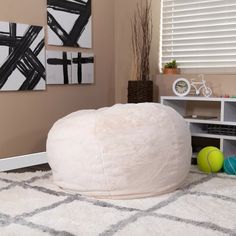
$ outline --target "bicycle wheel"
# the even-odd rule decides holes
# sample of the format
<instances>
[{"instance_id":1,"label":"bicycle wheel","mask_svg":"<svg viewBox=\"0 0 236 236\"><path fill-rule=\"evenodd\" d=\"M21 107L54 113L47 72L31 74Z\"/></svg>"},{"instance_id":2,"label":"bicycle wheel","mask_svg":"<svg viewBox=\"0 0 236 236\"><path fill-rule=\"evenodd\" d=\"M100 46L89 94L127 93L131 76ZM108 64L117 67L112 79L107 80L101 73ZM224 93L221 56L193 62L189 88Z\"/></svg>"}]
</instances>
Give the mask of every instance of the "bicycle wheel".
<instances>
[{"instance_id":1,"label":"bicycle wheel","mask_svg":"<svg viewBox=\"0 0 236 236\"><path fill-rule=\"evenodd\" d=\"M206 97L207 97L211 96L212 92L211 88L207 87L203 87L205 88L202 88L202 94Z\"/></svg>"}]
</instances>

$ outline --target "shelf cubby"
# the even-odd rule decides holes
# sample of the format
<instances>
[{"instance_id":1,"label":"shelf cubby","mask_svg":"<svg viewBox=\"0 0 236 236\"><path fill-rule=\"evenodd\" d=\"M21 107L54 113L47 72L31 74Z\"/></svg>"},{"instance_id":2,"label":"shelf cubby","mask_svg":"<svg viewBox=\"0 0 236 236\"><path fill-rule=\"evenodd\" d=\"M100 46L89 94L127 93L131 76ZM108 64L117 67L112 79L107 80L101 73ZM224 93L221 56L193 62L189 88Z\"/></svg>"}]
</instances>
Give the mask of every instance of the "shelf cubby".
<instances>
[{"instance_id":1,"label":"shelf cubby","mask_svg":"<svg viewBox=\"0 0 236 236\"><path fill-rule=\"evenodd\" d=\"M162 104L170 106L182 115L189 124L190 129L192 136L192 140L193 152L196 154L202 148L208 146L216 146L224 152L225 156L232 155L236 155L236 98L218 98L196 97L189 96L187 97L164 96L160 98Z\"/></svg>"},{"instance_id":2,"label":"shelf cubby","mask_svg":"<svg viewBox=\"0 0 236 236\"><path fill-rule=\"evenodd\" d=\"M234 140L224 139L223 142L223 150L225 157L234 155L235 157L236 153L236 140Z\"/></svg>"},{"instance_id":3,"label":"shelf cubby","mask_svg":"<svg viewBox=\"0 0 236 236\"><path fill-rule=\"evenodd\" d=\"M224 118L223 118L225 122L236 122L236 102L229 101L225 101L227 102L224 102Z\"/></svg>"},{"instance_id":4,"label":"shelf cubby","mask_svg":"<svg viewBox=\"0 0 236 236\"><path fill-rule=\"evenodd\" d=\"M207 146L214 146L220 149L221 147L220 139L216 138L202 137L200 137L192 136L192 144L193 152L196 153L198 152L203 148Z\"/></svg>"}]
</instances>

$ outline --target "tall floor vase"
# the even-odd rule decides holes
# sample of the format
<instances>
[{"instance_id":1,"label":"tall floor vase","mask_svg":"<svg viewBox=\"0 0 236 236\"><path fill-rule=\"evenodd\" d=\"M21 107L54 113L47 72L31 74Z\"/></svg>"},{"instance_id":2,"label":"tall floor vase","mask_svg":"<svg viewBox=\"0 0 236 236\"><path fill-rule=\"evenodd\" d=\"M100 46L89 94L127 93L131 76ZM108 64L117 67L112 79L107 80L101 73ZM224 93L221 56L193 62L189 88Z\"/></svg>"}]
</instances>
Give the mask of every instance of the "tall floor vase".
<instances>
[{"instance_id":1,"label":"tall floor vase","mask_svg":"<svg viewBox=\"0 0 236 236\"><path fill-rule=\"evenodd\" d=\"M149 102L153 102L153 81L145 81L140 80L136 81L128 81L128 103L140 103Z\"/></svg>"}]
</instances>

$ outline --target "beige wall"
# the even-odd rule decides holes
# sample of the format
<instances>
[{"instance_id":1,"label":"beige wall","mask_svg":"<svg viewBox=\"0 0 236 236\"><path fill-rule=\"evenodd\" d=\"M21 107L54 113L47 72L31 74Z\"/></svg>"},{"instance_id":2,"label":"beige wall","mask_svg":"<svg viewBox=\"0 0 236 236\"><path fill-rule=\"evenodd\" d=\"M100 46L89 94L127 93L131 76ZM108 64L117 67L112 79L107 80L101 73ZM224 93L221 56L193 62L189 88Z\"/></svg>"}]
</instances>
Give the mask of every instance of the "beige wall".
<instances>
[{"instance_id":1,"label":"beige wall","mask_svg":"<svg viewBox=\"0 0 236 236\"><path fill-rule=\"evenodd\" d=\"M115 62L115 94L116 102L124 103L127 102L127 87L128 81L131 76L132 55L131 46L131 39L130 20L133 15L137 3L144 0L116 0L115 3ZM160 14L160 0L152 0L153 28L153 34L152 49L150 58L151 68L151 75L154 82L154 101L158 101L160 95L173 95L172 90L172 84L175 79L181 77L189 78L196 77L196 75L187 75L167 76L159 75L159 67L158 69L159 61L158 57L160 33L159 34ZM219 96L225 94L236 95L236 75L206 75L207 82L213 90L215 96Z\"/></svg>"},{"instance_id":2,"label":"beige wall","mask_svg":"<svg viewBox=\"0 0 236 236\"><path fill-rule=\"evenodd\" d=\"M43 151L45 150L45 144L47 133L54 122L59 118L71 112L85 108L97 108L114 104L114 2L111 0L95 0L93 3L93 49L96 58L95 77L96 81L94 85L74 86L48 86L46 91L12 92L0 92L0 158ZM5 21L15 21L29 24L46 25L46 0L0 0L0 20ZM49 49L57 49L54 46Z\"/></svg>"}]
</instances>

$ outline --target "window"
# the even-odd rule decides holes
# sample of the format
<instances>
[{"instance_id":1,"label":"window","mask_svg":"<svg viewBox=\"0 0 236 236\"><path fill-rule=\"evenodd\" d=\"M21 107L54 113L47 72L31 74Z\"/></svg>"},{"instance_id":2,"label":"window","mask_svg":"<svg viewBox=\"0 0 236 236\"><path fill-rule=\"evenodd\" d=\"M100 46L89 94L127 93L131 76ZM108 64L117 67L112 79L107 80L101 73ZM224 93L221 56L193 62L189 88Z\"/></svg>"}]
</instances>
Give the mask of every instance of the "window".
<instances>
[{"instance_id":1,"label":"window","mask_svg":"<svg viewBox=\"0 0 236 236\"><path fill-rule=\"evenodd\" d=\"M160 68L162 68L165 63L175 59L177 62L179 67L183 73L236 73L236 0L162 0L162 8L160 54Z\"/></svg>"}]
</instances>

